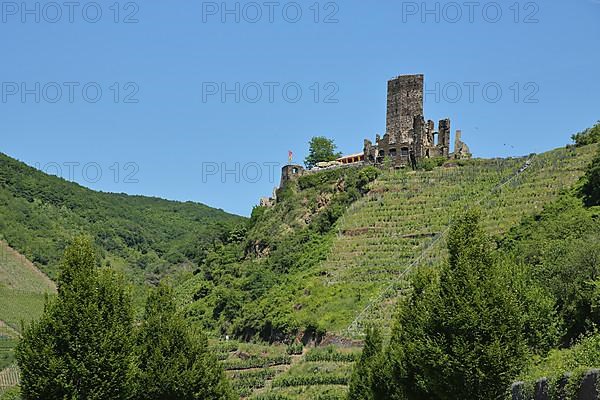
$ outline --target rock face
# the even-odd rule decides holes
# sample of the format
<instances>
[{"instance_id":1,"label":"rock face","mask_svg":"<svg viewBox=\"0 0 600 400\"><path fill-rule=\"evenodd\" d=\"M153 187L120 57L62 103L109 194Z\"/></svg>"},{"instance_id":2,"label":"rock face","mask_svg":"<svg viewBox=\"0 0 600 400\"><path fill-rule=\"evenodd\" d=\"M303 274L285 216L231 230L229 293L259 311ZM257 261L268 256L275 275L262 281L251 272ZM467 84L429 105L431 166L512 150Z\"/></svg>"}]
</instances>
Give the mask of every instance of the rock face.
<instances>
[{"instance_id":1,"label":"rock face","mask_svg":"<svg viewBox=\"0 0 600 400\"><path fill-rule=\"evenodd\" d=\"M471 157L471 154L469 148L465 143L461 141L461 137L462 133L460 130L457 130L455 136L454 153L454 157L457 159L466 159Z\"/></svg>"},{"instance_id":2,"label":"rock face","mask_svg":"<svg viewBox=\"0 0 600 400\"><path fill-rule=\"evenodd\" d=\"M417 162L424 158L441 157L450 158L450 140L451 124L450 119L439 120L437 133L433 120L425 121L423 109L424 75L403 75L388 81L387 101L386 133L381 137L377 135L374 145L370 140L365 140L363 149L365 162L372 164L383 164L385 160L389 159L393 167L416 166ZM460 140L460 131L457 130L458 142L455 138L455 158L462 158L471 157L467 145ZM437 134L437 144L435 139Z\"/></svg>"}]
</instances>

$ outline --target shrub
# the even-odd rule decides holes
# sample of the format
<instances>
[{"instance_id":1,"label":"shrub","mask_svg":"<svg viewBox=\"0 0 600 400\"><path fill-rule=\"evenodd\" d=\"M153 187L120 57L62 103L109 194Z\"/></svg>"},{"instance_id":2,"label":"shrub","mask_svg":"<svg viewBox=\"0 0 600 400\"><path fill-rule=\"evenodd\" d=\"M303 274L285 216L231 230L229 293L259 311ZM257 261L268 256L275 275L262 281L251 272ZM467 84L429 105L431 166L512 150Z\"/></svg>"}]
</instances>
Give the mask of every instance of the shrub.
<instances>
[{"instance_id":1,"label":"shrub","mask_svg":"<svg viewBox=\"0 0 600 400\"><path fill-rule=\"evenodd\" d=\"M586 172L584 179L584 183L581 189L586 205L591 206L596 206L600 205L600 147L597 153L591 164ZM600 135L600 122L597 126Z\"/></svg>"},{"instance_id":2,"label":"shrub","mask_svg":"<svg viewBox=\"0 0 600 400\"><path fill-rule=\"evenodd\" d=\"M424 158L420 160L417 164L417 169L422 170L430 171L437 167L441 166L446 162L446 158L442 157L435 157L431 158Z\"/></svg>"},{"instance_id":3,"label":"shrub","mask_svg":"<svg viewBox=\"0 0 600 400\"><path fill-rule=\"evenodd\" d=\"M583 131L575 134L570 138L575 142L576 146L582 146L600 142L600 120L594 126Z\"/></svg>"},{"instance_id":4,"label":"shrub","mask_svg":"<svg viewBox=\"0 0 600 400\"><path fill-rule=\"evenodd\" d=\"M292 355L299 355L303 353L303 352L304 347L302 343L295 342L297 343L292 343L289 345L288 346L286 350L287 354Z\"/></svg>"}]
</instances>

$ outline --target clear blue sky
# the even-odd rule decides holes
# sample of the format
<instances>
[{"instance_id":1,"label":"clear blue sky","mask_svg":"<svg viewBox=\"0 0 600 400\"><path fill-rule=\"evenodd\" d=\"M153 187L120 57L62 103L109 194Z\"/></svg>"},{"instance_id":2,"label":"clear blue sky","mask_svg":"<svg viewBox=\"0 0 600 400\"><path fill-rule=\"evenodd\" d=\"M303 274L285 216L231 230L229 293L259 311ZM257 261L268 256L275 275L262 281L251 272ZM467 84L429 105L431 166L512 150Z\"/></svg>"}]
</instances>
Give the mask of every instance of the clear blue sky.
<instances>
[{"instance_id":1,"label":"clear blue sky","mask_svg":"<svg viewBox=\"0 0 600 400\"><path fill-rule=\"evenodd\" d=\"M102 15L97 17L97 3L81 2L71 8L60 2L26 2L28 12L21 3L1 2L0 39L2 97L0 101L0 151L53 173L52 162L61 165L61 174L94 189L196 201L244 215L279 182L279 166L274 180L269 178L269 163L285 164L289 149L302 162L311 136L324 135L334 138L343 153L361 152L364 138L371 138L385 130L386 80L400 74L424 73L428 92L425 104L426 119L452 118L452 129L459 129L477 157L518 155L542 151L567 144L570 134L593 124L600 116L600 0L519 2L426 2L427 11L420 2L377 1L304 2L207 2L191 1L120 2L118 16L111 2L99 2ZM239 184L235 174L202 176L215 169L216 163L234 171L239 162ZM231 92L223 100L217 90L223 82ZM256 163L261 167L262 177L256 181ZM98 86L103 96L93 104ZM298 86L303 96L293 103ZM503 96L493 102L499 87ZM223 4L234 13L223 13ZM471 100L468 85L475 87ZM236 81L240 86L236 103ZM95 177L99 166L103 177ZM116 162L121 173L115 177ZM456 87L463 87L459 98Z\"/></svg>"}]
</instances>

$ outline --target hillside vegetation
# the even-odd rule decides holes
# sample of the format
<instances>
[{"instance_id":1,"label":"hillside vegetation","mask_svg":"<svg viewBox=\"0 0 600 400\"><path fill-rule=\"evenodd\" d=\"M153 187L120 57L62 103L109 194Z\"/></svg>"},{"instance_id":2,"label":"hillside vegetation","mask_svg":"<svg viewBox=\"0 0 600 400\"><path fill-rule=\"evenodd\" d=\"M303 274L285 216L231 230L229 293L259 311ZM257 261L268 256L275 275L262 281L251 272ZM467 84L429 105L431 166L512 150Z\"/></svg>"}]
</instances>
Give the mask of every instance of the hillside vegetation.
<instances>
[{"instance_id":1,"label":"hillside vegetation","mask_svg":"<svg viewBox=\"0 0 600 400\"><path fill-rule=\"evenodd\" d=\"M140 383L135 389L144 397L144 388L155 386L157 393L179 379L177 373L160 384L162 356L171 353L169 360L179 371L187 368L180 355L196 345L177 339L201 330L209 333L210 360L219 360L237 397L261 400L465 398L482 399L502 397L509 383L520 377L530 382L541 375L553 377L594 367L600 350L596 327L600 320L600 261L599 236L600 175L598 145L587 140L596 130L589 130L577 137L576 145L519 158L451 161L413 171L349 166L305 175L280 187L275 207L255 207L249 221L229 216L209 227L187 220L194 205L91 192L63 181L78 199L81 190L99 202L72 206L72 197L63 205L35 183L5 183L0 193L43 222L46 215L62 229L58 240L44 236L53 226L43 226L40 234L14 212L12 226L1 220L8 233L16 226L26 244L26 234L43 243L55 245L80 231L91 233L100 252L94 265L117 267L138 278L153 281L172 271L170 265L194 267L187 280L180 280L175 290L177 313L169 288L159 289L143 315L132 316L128 301L126 330L142 326L139 321L147 321L130 355L145 358L136 373ZM12 261L0 265L1 288L15 301L24 293L24 302L53 291L52 283L20 254L3 244ZM16 311L0 311L8 338L16 343L20 334L16 323L31 305L24 304ZM138 244L128 245L119 228L137 226L144 237ZM37 259L37 264L52 275L55 261ZM34 200L22 202L33 186L40 190ZM197 243L193 238L205 227L210 236ZM177 348L177 352L154 352L154 341L166 349ZM105 232L101 217L112 222L114 230ZM154 262L145 266L138 263L149 253ZM172 318L172 328L154 323ZM28 331L31 344L37 343L33 330ZM202 334L200 346L207 347ZM198 229L193 234L183 228Z\"/></svg>"},{"instance_id":2,"label":"hillside vegetation","mask_svg":"<svg viewBox=\"0 0 600 400\"><path fill-rule=\"evenodd\" d=\"M56 279L60 259L66 246L76 235L85 234L92 236L98 251L96 263L111 266L126 273L130 282L135 284L135 304L138 309L142 306L146 282L155 283L164 275L174 275L193 270L203 259L213 242L222 240L233 227L245 221L241 218L197 203L182 203L153 198L96 192L56 177L47 175L0 153L0 370L14 363L14 349L22 330L22 322L26 324L41 317L47 296L54 297L57 287L51 279ZM14 382L18 375L11 369L1 372L7 381Z\"/></svg>"},{"instance_id":3,"label":"hillside vegetation","mask_svg":"<svg viewBox=\"0 0 600 400\"><path fill-rule=\"evenodd\" d=\"M139 282L156 280L168 271L187 265L194 265L202 261L207 249L214 241L219 240L236 224L243 222L243 218L197 203L183 203L141 196L96 192L54 176L48 175L0 153L0 238L29 259L52 279L56 278L58 263L66 246L76 235L84 233L92 236L101 251L99 258L116 267L126 271Z\"/></svg>"},{"instance_id":4,"label":"hillside vegetation","mask_svg":"<svg viewBox=\"0 0 600 400\"><path fill-rule=\"evenodd\" d=\"M364 351L351 379L348 399L475 399L510 398L509 387L513 381L524 379L524 399L538 398L535 380L546 377L548 398L589 398L578 392L584 372L600 367L600 337L598 333L600 294L600 153L595 145L579 145L578 152L595 151L595 155L579 179L553 199L548 199L537 213L522 218L520 222L498 236L476 206L452 222L445 247L449 256L419 267L409 278L411 290L399 298L390 341L382 341L378 323L368 330ZM543 161L557 160L555 151L544 155ZM496 212L492 217L497 222L502 214ZM496 193L494 201L504 198ZM537 179L543 183L549 179Z\"/></svg>"},{"instance_id":5,"label":"hillside vegetation","mask_svg":"<svg viewBox=\"0 0 600 400\"><path fill-rule=\"evenodd\" d=\"M416 266L436 263L446 256L445 236L453 217L466 208L477 205L483 209L482 221L485 231L498 238L525 217L539 213L545 204L554 200L582 176L594 153L595 145L559 149L535 156L509 159L475 160L455 163L429 171L386 171L372 183L355 188L362 169L346 168L303 176L280 190L280 198L275 208L255 208L248 232L212 252L198 274L179 288L181 302L188 317L217 334L232 334L244 338L258 336L266 340L292 339L298 332L314 338L330 333L339 336L362 337L364 325L370 321L389 327L398 294L410 289L405 274Z\"/></svg>"},{"instance_id":6,"label":"hillside vegetation","mask_svg":"<svg viewBox=\"0 0 600 400\"><path fill-rule=\"evenodd\" d=\"M22 255L10 247L4 242L0 240L0 370L14 363L14 349L20 336L21 322L27 323L40 317L42 312L46 296L56 294L56 285L44 274Z\"/></svg>"}]
</instances>

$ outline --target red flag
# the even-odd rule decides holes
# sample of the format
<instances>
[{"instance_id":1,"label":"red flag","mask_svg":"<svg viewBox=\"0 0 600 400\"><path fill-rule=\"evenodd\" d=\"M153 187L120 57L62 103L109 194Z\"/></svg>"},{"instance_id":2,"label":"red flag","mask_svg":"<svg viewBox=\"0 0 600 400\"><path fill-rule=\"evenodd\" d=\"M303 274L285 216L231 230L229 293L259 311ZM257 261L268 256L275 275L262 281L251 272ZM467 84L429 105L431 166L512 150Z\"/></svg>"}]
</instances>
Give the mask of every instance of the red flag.
<instances>
[{"instance_id":1,"label":"red flag","mask_svg":"<svg viewBox=\"0 0 600 400\"><path fill-rule=\"evenodd\" d=\"M288 160L291 164L293 157L293 153L290 149L288 152Z\"/></svg>"}]
</instances>

